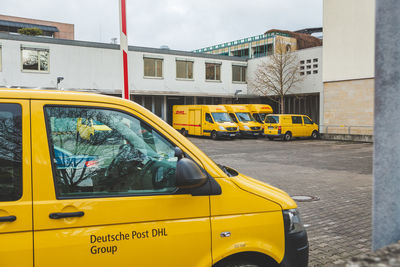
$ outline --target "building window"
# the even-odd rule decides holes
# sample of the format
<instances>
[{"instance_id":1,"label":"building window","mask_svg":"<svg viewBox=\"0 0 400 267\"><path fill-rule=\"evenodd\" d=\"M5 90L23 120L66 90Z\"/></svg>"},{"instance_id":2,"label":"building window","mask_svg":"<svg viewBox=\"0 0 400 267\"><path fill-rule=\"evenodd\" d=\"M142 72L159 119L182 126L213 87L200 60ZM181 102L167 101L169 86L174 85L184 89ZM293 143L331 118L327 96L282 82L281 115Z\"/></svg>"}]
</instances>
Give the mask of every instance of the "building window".
<instances>
[{"instance_id":1,"label":"building window","mask_svg":"<svg viewBox=\"0 0 400 267\"><path fill-rule=\"evenodd\" d=\"M300 75L303 76L304 76L305 73L304 72L300 72Z\"/></svg>"},{"instance_id":2,"label":"building window","mask_svg":"<svg viewBox=\"0 0 400 267\"><path fill-rule=\"evenodd\" d=\"M49 49L29 48L23 47L21 48L22 60L22 71L26 71L49 72Z\"/></svg>"},{"instance_id":3,"label":"building window","mask_svg":"<svg viewBox=\"0 0 400 267\"><path fill-rule=\"evenodd\" d=\"M311 74L311 71L307 71L307 75Z\"/></svg>"},{"instance_id":4,"label":"building window","mask_svg":"<svg viewBox=\"0 0 400 267\"><path fill-rule=\"evenodd\" d=\"M220 74L221 64L210 63L206 63L206 80L213 80L220 81L221 79Z\"/></svg>"},{"instance_id":5,"label":"building window","mask_svg":"<svg viewBox=\"0 0 400 267\"><path fill-rule=\"evenodd\" d=\"M307 63L311 63L311 59L309 59L308 58Z\"/></svg>"},{"instance_id":6,"label":"building window","mask_svg":"<svg viewBox=\"0 0 400 267\"><path fill-rule=\"evenodd\" d=\"M176 63L176 78L185 79L193 79L193 62L191 61L187 61L177 60Z\"/></svg>"},{"instance_id":7,"label":"building window","mask_svg":"<svg viewBox=\"0 0 400 267\"><path fill-rule=\"evenodd\" d=\"M311 69L311 65L307 65L307 69Z\"/></svg>"},{"instance_id":8,"label":"building window","mask_svg":"<svg viewBox=\"0 0 400 267\"><path fill-rule=\"evenodd\" d=\"M318 64L315 64L314 63L313 68L318 68Z\"/></svg>"},{"instance_id":9,"label":"building window","mask_svg":"<svg viewBox=\"0 0 400 267\"><path fill-rule=\"evenodd\" d=\"M300 66L300 70L304 70L304 66Z\"/></svg>"},{"instance_id":10,"label":"building window","mask_svg":"<svg viewBox=\"0 0 400 267\"><path fill-rule=\"evenodd\" d=\"M235 82L246 82L246 66L237 66L233 65L232 68L232 81Z\"/></svg>"},{"instance_id":11,"label":"building window","mask_svg":"<svg viewBox=\"0 0 400 267\"><path fill-rule=\"evenodd\" d=\"M318 70L315 70L314 69L313 74L318 74Z\"/></svg>"},{"instance_id":12,"label":"building window","mask_svg":"<svg viewBox=\"0 0 400 267\"><path fill-rule=\"evenodd\" d=\"M163 76L163 59L148 58L144 58L144 76L147 77L155 77L162 78Z\"/></svg>"},{"instance_id":13,"label":"building window","mask_svg":"<svg viewBox=\"0 0 400 267\"><path fill-rule=\"evenodd\" d=\"M305 62L306 61L302 60L301 59L300 64L304 64Z\"/></svg>"},{"instance_id":14,"label":"building window","mask_svg":"<svg viewBox=\"0 0 400 267\"><path fill-rule=\"evenodd\" d=\"M314 57L313 62L318 62L318 58L315 58Z\"/></svg>"}]
</instances>

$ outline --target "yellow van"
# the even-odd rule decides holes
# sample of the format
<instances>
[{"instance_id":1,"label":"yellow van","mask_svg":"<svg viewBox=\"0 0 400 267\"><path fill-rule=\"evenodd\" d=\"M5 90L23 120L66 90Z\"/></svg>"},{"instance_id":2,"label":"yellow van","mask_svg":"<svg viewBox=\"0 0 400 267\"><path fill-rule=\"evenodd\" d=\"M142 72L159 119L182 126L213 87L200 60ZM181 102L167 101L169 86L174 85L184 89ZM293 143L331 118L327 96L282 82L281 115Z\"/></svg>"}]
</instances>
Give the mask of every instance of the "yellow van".
<instances>
[{"instance_id":1,"label":"yellow van","mask_svg":"<svg viewBox=\"0 0 400 267\"><path fill-rule=\"evenodd\" d=\"M265 266L272 263L281 266L308 266L308 244L307 235L299 216L296 203L283 191L241 174L228 167L217 165L187 139L158 117L134 102L108 96L76 92L12 89L0 89L0 194L0 267L49 266L67 267L76 266L192 266L196 267L215 266ZM60 124L73 129L79 118L93 119L109 127L120 143L104 140L100 143L83 142L76 137L76 131L59 131Z\"/></svg>"},{"instance_id":2,"label":"yellow van","mask_svg":"<svg viewBox=\"0 0 400 267\"><path fill-rule=\"evenodd\" d=\"M173 105L173 128L181 132L185 136L188 134L198 136L209 136L213 139L224 138L236 138L239 134L239 130L237 125L232 120L223 106L217 105Z\"/></svg>"},{"instance_id":3,"label":"yellow van","mask_svg":"<svg viewBox=\"0 0 400 267\"><path fill-rule=\"evenodd\" d=\"M281 138L282 140L289 141L293 138L298 137L310 137L314 139L320 138L319 137L318 125L312 121L309 117L305 115L291 114L272 114L266 116L265 120L264 129L264 134L268 139L272 140L275 138Z\"/></svg>"},{"instance_id":4,"label":"yellow van","mask_svg":"<svg viewBox=\"0 0 400 267\"><path fill-rule=\"evenodd\" d=\"M250 113L248 109L245 105L231 104L233 105L223 105L226 109L233 121L234 122L238 125L240 132L240 136L243 137L256 137L262 136L263 130L263 125L255 121L255 120Z\"/></svg>"},{"instance_id":5,"label":"yellow van","mask_svg":"<svg viewBox=\"0 0 400 267\"><path fill-rule=\"evenodd\" d=\"M94 141L96 142L106 138L110 134L111 130L109 127L95 120L91 119L89 120L85 118L78 118L77 121L77 137L89 141Z\"/></svg>"},{"instance_id":6,"label":"yellow van","mask_svg":"<svg viewBox=\"0 0 400 267\"><path fill-rule=\"evenodd\" d=\"M263 124L266 116L273 113L273 110L271 106L270 105L262 104L248 104L246 105L254 119L258 122L262 124Z\"/></svg>"}]
</instances>

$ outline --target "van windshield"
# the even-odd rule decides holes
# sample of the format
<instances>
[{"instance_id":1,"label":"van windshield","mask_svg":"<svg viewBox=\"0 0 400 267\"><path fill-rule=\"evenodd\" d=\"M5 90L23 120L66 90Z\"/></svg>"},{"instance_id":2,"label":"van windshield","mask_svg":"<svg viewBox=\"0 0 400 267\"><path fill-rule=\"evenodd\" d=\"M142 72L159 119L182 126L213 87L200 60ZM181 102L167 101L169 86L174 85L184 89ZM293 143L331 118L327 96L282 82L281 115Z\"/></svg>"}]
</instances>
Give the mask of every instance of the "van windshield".
<instances>
[{"instance_id":1,"label":"van windshield","mask_svg":"<svg viewBox=\"0 0 400 267\"><path fill-rule=\"evenodd\" d=\"M267 116L265 122L268 123L279 123L279 116Z\"/></svg>"},{"instance_id":2,"label":"van windshield","mask_svg":"<svg viewBox=\"0 0 400 267\"><path fill-rule=\"evenodd\" d=\"M255 120L260 123L264 123L265 119L265 118L267 115L267 113L254 113L252 114Z\"/></svg>"},{"instance_id":3,"label":"van windshield","mask_svg":"<svg viewBox=\"0 0 400 267\"><path fill-rule=\"evenodd\" d=\"M212 113L212 116L215 122L232 122L232 120L230 116L229 117L228 113L224 112L220 112L216 113Z\"/></svg>"},{"instance_id":4,"label":"van windshield","mask_svg":"<svg viewBox=\"0 0 400 267\"><path fill-rule=\"evenodd\" d=\"M235 113L239 120L239 121L244 122L254 121L254 118L249 114L251 113Z\"/></svg>"}]
</instances>

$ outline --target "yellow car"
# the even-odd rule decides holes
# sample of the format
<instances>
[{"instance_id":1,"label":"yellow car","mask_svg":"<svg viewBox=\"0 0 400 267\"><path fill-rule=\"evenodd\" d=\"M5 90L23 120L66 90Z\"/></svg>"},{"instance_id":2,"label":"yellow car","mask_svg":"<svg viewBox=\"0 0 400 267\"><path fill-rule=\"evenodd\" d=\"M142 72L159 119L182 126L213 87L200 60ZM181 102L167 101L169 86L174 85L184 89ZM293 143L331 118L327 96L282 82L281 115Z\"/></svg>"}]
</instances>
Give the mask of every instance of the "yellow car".
<instances>
[{"instance_id":1,"label":"yellow car","mask_svg":"<svg viewBox=\"0 0 400 267\"><path fill-rule=\"evenodd\" d=\"M264 129L264 135L271 140L275 138L281 138L282 140L289 141L297 137L310 137L313 139L319 138L319 129L317 124L312 121L309 117L305 115L291 114L272 114L266 116L265 120Z\"/></svg>"},{"instance_id":2,"label":"yellow car","mask_svg":"<svg viewBox=\"0 0 400 267\"><path fill-rule=\"evenodd\" d=\"M133 102L110 96L73 92L15 89L0 89L0 267L19 266L61 267L82 266L189 266L193 267L224 266L308 266L308 240L295 203L286 193L274 187L246 176L228 167L218 165L181 134L148 110ZM111 129L110 135L118 141L111 143L107 140L92 143L76 137L78 130L75 126L79 118L99 123Z\"/></svg>"},{"instance_id":3,"label":"yellow car","mask_svg":"<svg viewBox=\"0 0 400 267\"><path fill-rule=\"evenodd\" d=\"M112 130L107 126L100 122L92 119L81 118L77 118L77 134L78 138L81 138L85 140L94 142L98 142L107 138Z\"/></svg>"}]
</instances>

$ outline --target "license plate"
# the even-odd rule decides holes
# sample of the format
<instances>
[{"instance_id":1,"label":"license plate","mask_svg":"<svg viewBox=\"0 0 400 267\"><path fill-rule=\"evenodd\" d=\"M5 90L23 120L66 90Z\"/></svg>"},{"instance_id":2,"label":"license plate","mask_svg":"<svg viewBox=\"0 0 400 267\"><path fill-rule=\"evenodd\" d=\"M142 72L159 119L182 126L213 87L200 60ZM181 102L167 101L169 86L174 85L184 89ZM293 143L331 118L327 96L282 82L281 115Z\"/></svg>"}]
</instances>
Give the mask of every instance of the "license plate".
<instances>
[{"instance_id":1,"label":"license plate","mask_svg":"<svg viewBox=\"0 0 400 267\"><path fill-rule=\"evenodd\" d=\"M273 129L275 127L271 126L268 126L268 129Z\"/></svg>"},{"instance_id":2,"label":"license plate","mask_svg":"<svg viewBox=\"0 0 400 267\"><path fill-rule=\"evenodd\" d=\"M230 136L235 136L235 134L230 134Z\"/></svg>"}]
</instances>

